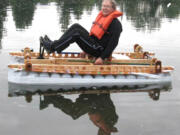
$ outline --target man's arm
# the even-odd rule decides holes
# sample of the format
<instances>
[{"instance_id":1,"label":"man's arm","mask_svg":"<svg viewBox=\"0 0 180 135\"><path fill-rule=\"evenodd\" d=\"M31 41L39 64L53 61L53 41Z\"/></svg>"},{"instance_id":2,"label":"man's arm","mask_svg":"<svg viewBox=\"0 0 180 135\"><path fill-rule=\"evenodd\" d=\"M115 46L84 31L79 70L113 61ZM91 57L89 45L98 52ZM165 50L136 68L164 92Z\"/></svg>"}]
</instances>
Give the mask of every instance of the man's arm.
<instances>
[{"instance_id":1,"label":"man's arm","mask_svg":"<svg viewBox=\"0 0 180 135\"><path fill-rule=\"evenodd\" d=\"M110 26L109 33L110 31L111 36L108 43L107 44L106 48L105 49L102 53L100 57L100 58L104 60L106 58L110 57L110 56L118 44L119 39L120 35L121 31L122 33L122 28L121 24L117 18L115 21L114 19Z\"/></svg>"}]
</instances>

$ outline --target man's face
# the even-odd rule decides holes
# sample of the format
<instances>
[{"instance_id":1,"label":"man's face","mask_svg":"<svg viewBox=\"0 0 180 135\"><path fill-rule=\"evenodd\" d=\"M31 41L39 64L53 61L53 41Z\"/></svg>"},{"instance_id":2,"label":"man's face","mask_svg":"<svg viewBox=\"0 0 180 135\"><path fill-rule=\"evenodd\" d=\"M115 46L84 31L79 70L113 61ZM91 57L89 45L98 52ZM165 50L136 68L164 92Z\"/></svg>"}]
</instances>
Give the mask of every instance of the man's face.
<instances>
[{"instance_id":1,"label":"man's face","mask_svg":"<svg viewBox=\"0 0 180 135\"><path fill-rule=\"evenodd\" d=\"M114 11L114 8L113 10L112 5L110 1L106 0L104 1L103 1L101 10L102 10L103 15L106 16L110 14L110 13Z\"/></svg>"}]
</instances>

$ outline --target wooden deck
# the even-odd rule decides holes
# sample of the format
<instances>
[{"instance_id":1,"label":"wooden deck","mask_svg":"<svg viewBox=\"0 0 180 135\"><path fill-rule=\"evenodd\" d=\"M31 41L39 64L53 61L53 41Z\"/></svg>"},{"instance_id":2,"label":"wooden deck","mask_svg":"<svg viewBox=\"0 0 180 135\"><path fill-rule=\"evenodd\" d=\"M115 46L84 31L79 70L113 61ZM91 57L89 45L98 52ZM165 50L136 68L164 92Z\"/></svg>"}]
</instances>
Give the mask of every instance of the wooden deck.
<instances>
[{"instance_id":1,"label":"wooden deck","mask_svg":"<svg viewBox=\"0 0 180 135\"><path fill-rule=\"evenodd\" d=\"M107 75L127 74L136 73L143 73L154 74L164 72L166 72L170 70L173 70L173 67L169 66L167 66L163 67L161 61L160 62L157 58L153 58L150 56L154 56L154 53L144 52L142 51L142 47L135 45L134 50L134 52L130 53L115 53L118 54L125 55L129 57L129 59L117 59L113 58L113 57L106 60L105 60L103 65L95 65L93 64L95 60L94 58L87 55L86 55L82 57L81 53L69 53L55 54L57 53L49 54L45 53L44 55L44 59L37 59L40 53L32 52L29 48L25 48L22 52L14 52L10 53L10 55L15 56L20 56L24 57L24 64L13 64L7 66L10 68L12 68L20 70L24 70L34 72L41 72L56 73L81 74L85 74L98 75L96 74Z\"/></svg>"}]
</instances>

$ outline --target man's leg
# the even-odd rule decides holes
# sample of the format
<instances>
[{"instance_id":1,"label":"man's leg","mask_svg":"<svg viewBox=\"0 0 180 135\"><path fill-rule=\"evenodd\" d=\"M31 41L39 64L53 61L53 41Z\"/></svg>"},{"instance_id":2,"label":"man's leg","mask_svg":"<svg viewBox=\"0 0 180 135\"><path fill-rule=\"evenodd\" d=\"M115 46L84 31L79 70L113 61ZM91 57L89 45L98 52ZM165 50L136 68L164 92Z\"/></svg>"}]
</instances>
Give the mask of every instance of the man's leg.
<instances>
[{"instance_id":1,"label":"man's leg","mask_svg":"<svg viewBox=\"0 0 180 135\"><path fill-rule=\"evenodd\" d=\"M102 53L103 47L98 44L93 38L89 36L89 32L80 25L79 24L75 24L71 26L63 36L59 39L60 41L65 39L67 37L71 37L71 36L73 37L71 41L76 42L83 51L91 55L96 57L100 56L101 51ZM58 50L58 46L57 49L55 50ZM63 45L61 46L60 44L61 48Z\"/></svg>"},{"instance_id":2,"label":"man's leg","mask_svg":"<svg viewBox=\"0 0 180 135\"><path fill-rule=\"evenodd\" d=\"M57 51L59 53L69 46L71 43L76 42L83 51L89 54L97 57L99 56L101 51L103 50L102 46L98 45L98 43L93 39L89 36L89 32L80 25L78 24L74 24L61 36L59 40L56 40L52 42L51 47L51 51ZM49 47L44 46L47 48Z\"/></svg>"}]
</instances>

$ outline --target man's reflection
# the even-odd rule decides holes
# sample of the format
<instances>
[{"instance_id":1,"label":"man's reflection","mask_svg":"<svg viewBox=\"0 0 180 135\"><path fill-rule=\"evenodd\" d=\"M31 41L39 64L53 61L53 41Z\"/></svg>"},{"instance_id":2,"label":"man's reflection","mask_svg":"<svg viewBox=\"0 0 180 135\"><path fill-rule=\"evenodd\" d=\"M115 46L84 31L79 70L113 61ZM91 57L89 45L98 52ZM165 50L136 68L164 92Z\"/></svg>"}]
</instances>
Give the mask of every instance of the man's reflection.
<instances>
[{"instance_id":1,"label":"man's reflection","mask_svg":"<svg viewBox=\"0 0 180 135\"><path fill-rule=\"evenodd\" d=\"M60 95L56 96L44 96L44 100L41 99L40 102L40 108L41 110L47 107L48 107L49 104L53 104L54 106L55 107L59 109L68 115L70 115L74 120L87 113L88 113L89 118L98 128L99 126L98 135L110 135L112 131L113 132L117 132L117 128L113 126L117 123L118 117L115 111L115 107L110 97L110 94L99 94L101 95L93 94L82 94L76 99L75 103L74 101L73 103L71 99L64 98L64 97Z\"/></svg>"}]
</instances>

